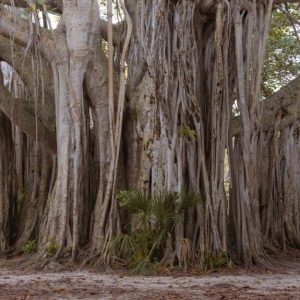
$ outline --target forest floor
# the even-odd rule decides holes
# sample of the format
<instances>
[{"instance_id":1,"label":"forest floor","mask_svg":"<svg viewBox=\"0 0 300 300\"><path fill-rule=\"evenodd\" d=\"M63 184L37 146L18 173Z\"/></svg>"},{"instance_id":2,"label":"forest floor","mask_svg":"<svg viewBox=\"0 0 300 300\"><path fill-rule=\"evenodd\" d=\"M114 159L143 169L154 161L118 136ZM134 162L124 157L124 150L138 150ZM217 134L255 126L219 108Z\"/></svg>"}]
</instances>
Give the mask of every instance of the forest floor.
<instances>
[{"instance_id":1,"label":"forest floor","mask_svg":"<svg viewBox=\"0 0 300 300\"><path fill-rule=\"evenodd\" d=\"M257 268L247 271L238 268L211 273L196 273L192 271L185 273L176 273L160 276L140 276L127 274L120 271L115 272L110 269L99 272L77 269L72 271L66 270L55 271L48 269L41 271L21 271L16 269L0 267L0 299L6 300L15 299L48 299L115 299L130 300L141 299L145 300L152 299L158 300L193 299L268 299L276 300L300 299L300 272L299 251L295 257L277 259L281 263L275 270L269 271Z\"/></svg>"}]
</instances>

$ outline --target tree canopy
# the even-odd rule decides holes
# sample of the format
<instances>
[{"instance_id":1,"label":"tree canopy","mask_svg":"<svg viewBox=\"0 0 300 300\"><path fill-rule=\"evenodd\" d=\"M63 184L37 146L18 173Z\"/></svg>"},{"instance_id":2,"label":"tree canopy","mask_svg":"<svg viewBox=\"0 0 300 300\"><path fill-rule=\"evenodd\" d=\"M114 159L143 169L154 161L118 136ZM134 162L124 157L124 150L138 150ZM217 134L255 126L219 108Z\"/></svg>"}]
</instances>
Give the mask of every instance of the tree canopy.
<instances>
[{"instance_id":1,"label":"tree canopy","mask_svg":"<svg viewBox=\"0 0 300 300\"><path fill-rule=\"evenodd\" d=\"M299 18L296 4L289 4L287 5L282 5L273 12L271 28L268 37L267 49L266 66L264 76L264 95L267 97L285 85L297 76L299 75L300 65L300 59L299 55L300 51L300 44L299 40L300 36L300 25L297 21Z\"/></svg>"}]
</instances>

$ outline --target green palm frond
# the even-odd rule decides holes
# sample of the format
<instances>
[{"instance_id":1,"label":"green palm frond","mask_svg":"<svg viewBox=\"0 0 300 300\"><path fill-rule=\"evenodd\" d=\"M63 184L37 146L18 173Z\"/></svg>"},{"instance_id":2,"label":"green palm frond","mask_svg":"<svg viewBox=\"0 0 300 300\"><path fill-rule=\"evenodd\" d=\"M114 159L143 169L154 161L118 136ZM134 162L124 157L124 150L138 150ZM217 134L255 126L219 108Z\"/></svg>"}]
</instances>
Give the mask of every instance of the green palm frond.
<instances>
[{"instance_id":1,"label":"green palm frond","mask_svg":"<svg viewBox=\"0 0 300 300\"><path fill-rule=\"evenodd\" d=\"M154 238L154 232L148 228L137 233L135 233L136 245L137 249L138 247L140 252L141 250L144 255L148 255L153 244Z\"/></svg>"},{"instance_id":2,"label":"green palm frond","mask_svg":"<svg viewBox=\"0 0 300 300\"><path fill-rule=\"evenodd\" d=\"M192 189L188 189L187 187L183 187L180 193L179 197L178 208L178 212L182 212L189 208L193 208L196 207L199 203L203 202L203 199L201 193Z\"/></svg>"},{"instance_id":3,"label":"green palm frond","mask_svg":"<svg viewBox=\"0 0 300 300\"><path fill-rule=\"evenodd\" d=\"M156 247L154 248L158 249L162 247L164 247L164 246L166 242L169 231L167 227L163 227L165 228L160 228L162 229L158 231L155 236L155 241L154 241L156 245ZM169 225L168 227L170 227Z\"/></svg>"},{"instance_id":4,"label":"green palm frond","mask_svg":"<svg viewBox=\"0 0 300 300\"><path fill-rule=\"evenodd\" d=\"M178 222L183 222L185 209L196 207L202 200L200 193L183 187L180 193L166 191L157 193L151 197L147 194L136 190L130 191L123 191L118 194L118 199L120 202L120 206L126 208L131 214L131 231L126 235L124 234L117 237L112 241L111 250L116 255L125 260L135 273L144 273L151 270L156 263L162 259L169 233L171 236L175 226Z\"/></svg>"},{"instance_id":5,"label":"green palm frond","mask_svg":"<svg viewBox=\"0 0 300 300\"><path fill-rule=\"evenodd\" d=\"M155 224L161 227L169 227L171 224L174 217L174 211L177 194L172 192L161 192L154 195L152 201L152 214Z\"/></svg>"},{"instance_id":6,"label":"green palm frond","mask_svg":"<svg viewBox=\"0 0 300 300\"><path fill-rule=\"evenodd\" d=\"M139 231L144 229L148 229L151 227L152 219L151 214L141 210L137 212L132 214L132 220L131 218L132 224L131 222L133 230L135 231Z\"/></svg>"},{"instance_id":7,"label":"green palm frond","mask_svg":"<svg viewBox=\"0 0 300 300\"><path fill-rule=\"evenodd\" d=\"M146 257L146 258L137 263L135 267L132 269L132 273L137 274L141 274L141 273L146 275L149 274L153 271L153 266L152 262L151 262L149 257Z\"/></svg>"},{"instance_id":8,"label":"green palm frond","mask_svg":"<svg viewBox=\"0 0 300 300\"><path fill-rule=\"evenodd\" d=\"M136 248L136 239L134 235L130 234L121 234L113 239L110 245L110 251L119 257L126 258L132 256Z\"/></svg>"},{"instance_id":9,"label":"green palm frond","mask_svg":"<svg viewBox=\"0 0 300 300\"><path fill-rule=\"evenodd\" d=\"M137 190L133 190L131 191L121 191L117 196L118 201L119 199L120 205L120 206L124 207L130 210L131 212L136 213L143 212L146 214L150 214L151 208L151 200L149 196L147 194Z\"/></svg>"}]
</instances>

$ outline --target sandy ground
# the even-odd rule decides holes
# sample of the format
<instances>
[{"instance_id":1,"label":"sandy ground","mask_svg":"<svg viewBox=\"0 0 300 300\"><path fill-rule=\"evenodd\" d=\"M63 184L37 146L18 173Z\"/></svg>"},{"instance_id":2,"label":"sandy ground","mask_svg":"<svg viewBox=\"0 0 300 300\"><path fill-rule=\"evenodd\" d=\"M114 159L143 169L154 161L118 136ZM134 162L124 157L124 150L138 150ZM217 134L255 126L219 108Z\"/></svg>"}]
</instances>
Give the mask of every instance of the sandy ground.
<instances>
[{"instance_id":1,"label":"sandy ground","mask_svg":"<svg viewBox=\"0 0 300 300\"><path fill-rule=\"evenodd\" d=\"M294 269L284 273L273 273L269 272L258 274L260 273L216 274L184 277L172 276L153 277L137 276L127 276L116 274L102 274L85 271L64 272L56 273L47 272L31 273L0 269L0 299L6 300L13 299L110 299L120 299L124 300L145 299L238 299L300 299L300 269Z\"/></svg>"}]
</instances>

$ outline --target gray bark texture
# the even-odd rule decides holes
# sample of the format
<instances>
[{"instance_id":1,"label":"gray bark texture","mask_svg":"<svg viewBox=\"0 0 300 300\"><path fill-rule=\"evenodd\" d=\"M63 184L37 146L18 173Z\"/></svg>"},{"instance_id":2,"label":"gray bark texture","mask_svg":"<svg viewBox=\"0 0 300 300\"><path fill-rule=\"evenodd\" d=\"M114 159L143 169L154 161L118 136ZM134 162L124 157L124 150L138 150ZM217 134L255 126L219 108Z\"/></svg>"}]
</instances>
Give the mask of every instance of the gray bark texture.
<instances>
[{"instance_id":1,"label":"gray bark texture","mask_svg":"<svg viewBox=\"0 0 300 300\"><path fill-rule=\"evenodd\" d=\"M182 218L167 235L162 261L166 265L178 265L185 268L191 263L207 268L211 261L226 257L244 265L269 263L268 253L276 248L300 247L299 193L300 160L299 143L299 77L268 99L262 100L261 89L267 35L273 8L282 1L229 0L225 1L175 0L118 0L125 19L116 24L112 23L112 1L107 1L108 21L100 19L98 0L75 0L31 2L14 0L14 8L11 1L2 1L0 8L0 60L1 64L0 103L0 254L20 253L28 241L36 241L39 255L46 257L78 259L87 263L111 263L115 261L110 252L111 242L132 225L130 213L118 206L117 196L119 191L137 189L151 196L164 191L180 193L184 189L195 191L201 194L202 202L182 213ZM49 15L52 11L60 15L56 30L49 25ZM225 184L225 166L229 165L230 185ZM234 116L232 109L234 102L239 107L239 117ZM39 20L40 12L44 14L43 25Z\"/></svg>"}]
</instances>

